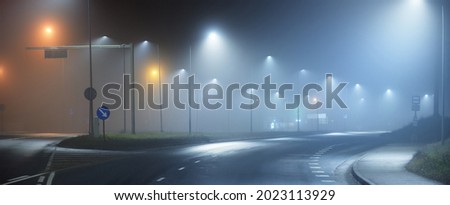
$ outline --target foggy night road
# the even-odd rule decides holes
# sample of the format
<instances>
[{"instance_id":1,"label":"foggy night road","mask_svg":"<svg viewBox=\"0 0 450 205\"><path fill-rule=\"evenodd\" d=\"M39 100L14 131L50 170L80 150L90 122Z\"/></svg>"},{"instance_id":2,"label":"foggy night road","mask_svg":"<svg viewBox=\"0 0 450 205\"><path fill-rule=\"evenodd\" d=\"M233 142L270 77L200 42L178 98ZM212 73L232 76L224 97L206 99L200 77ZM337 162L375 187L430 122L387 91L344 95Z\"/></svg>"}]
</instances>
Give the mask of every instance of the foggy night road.
<instances>
[{"instance_id":1,"label":"foggy night road","mask_svg":"<svg viewBox=\"0 0 450 205\"><path fill-rule=\"evenodd\" d=\"M50 155L48 150L53 149L53 146L62 140L67 137L75 136L77 134L65 134L44 133L30 134L10 135L0 136L0 182L6 183L4 181L13 177L21 176L30 173L35 173L45 168L46 163Z\"/></svg>"},{"instance_id":2,"label":"foggy night road","mask_svg":"<svg viewBox=\"0 0 450 205\"><path fill-rule=\"evenodd\" d=\"M344 184L353 183L348 175L347 171L352 161L358 158L362 153L383 143L376 133L334 133L306 136L297 136L293 134L264 139L221 142L206 144L170 147L130 153L116 153L116 158L100 163L49 172L18 182L18 184L37 184L38 177L42 181L43 175L47 184Z\"/></svg>"}]
</instances>

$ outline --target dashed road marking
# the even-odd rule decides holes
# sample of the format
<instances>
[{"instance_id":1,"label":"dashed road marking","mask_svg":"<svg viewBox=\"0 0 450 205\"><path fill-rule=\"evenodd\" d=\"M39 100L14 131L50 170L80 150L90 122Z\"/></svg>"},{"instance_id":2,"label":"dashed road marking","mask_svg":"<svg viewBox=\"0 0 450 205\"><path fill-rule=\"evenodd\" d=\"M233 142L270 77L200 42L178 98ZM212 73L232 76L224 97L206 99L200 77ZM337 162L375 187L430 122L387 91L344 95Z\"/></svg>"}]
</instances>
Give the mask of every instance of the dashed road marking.
<instances>
[{"instance_id":1,"label":"dashed road marking","mask_svg":"<svg viewBox=\"0 0 450 205\"><path fill-rule=\"evenodd\" d=\"M324 171L320 170L312 170L312 173L317 174L321 174L326 173Z\"/></svg>"},{"instance_id":2,"label":"dashed road marking","mask_svg":"<svg viewBox=\"0 0 450 205\"><path fill-rule=\"evenodd\" d=\"M200 160L197 160L194 162L195 164L200 163Z\"/></svg>"},{"instance_id":3,"label":"dashed road marking","mask_svg":"<svg viewBox=\"0 0 450 205\"><path fill-rule=\"evenodd\" d=\"M320 175L316 175L316 177L323 178L327 178L331 176L324 174Z\"/></svg>"},{"instance_id":4,"label":"dashed road marking","mask_svg":"<svg viewBox=\"0 0 450 205\"><path fill-rule=\"evenodd\" d=\"M307 163L311 166L318 166L320 164L316 162L309 162L311 163Z\"/></svg>"},{"instance_id":5,"label":"dashed road marking","mask_svg":"<svg viewBox=\"0 0 450 205\"><path fill-rule=\"evenodd\" d=\"M38 183L40 183L40 184L44 182L45 178L45 176L40 176L38 179Z\"/></svg>"},{"instance_id":6,"label":"dashed road marking","mask_svg":"<svg viewBox=\"0 0 450 205\"><path fill-rule=\"evenodd\" d=\"M310 157L310 159L320 159L320 157Z\"/></svg>"},{"instance_id":7,"label":"dashed road marking","mask_svg":"<svg viewBox=\"0 0 450 205\"><path fill-rule=\"evenodd\" d=\"M333 180L321 180L321 182L326 183L334 183L337 181Z\"/></svg>"},{"instance_id":8,"label":"dashed road marking","mask_svg":"<svg viewBox=\"0 0 450 205\"><path fill-rule=\"evenodd\" d=\"M47 181L47 185L51 185L54 177L55 176L55 172L51 172L49 176Z\"/></svg>"},{"instance_id":9,"label":"dashed road marking","mask_svg":"<svg viewBox=\"0 0 450 205\"><path fill-rule=\"evenodd\" d=\"M321 167L319 166L310 166L311 169L321 169Z\"/></svg>"},{"instance_id":10,"label":"dashed road marking","mask_svg":"<svg viewBox=\"0 0 450 205\"><path fill-rule=\"evenodd\" d=\"M29 177L29 175L25 175L21 176L7 180L7 181L11 182L9 181L20 181L22 179Z\"/></svg>"},{"instance_id":11,"label":"dashed road marking","mask_svg":"<svg viewBox=\"0 0 450 205\"><path fill-rule=\"evenodd\" d=\"M178 168L179 171L181 171L185 169L185 167L182 167Z\"/></svg>"},{"instance_id":12,"label":"dashed road marking","mask_svg":"<svg viewBox=\"0 0 450 205\"><path fill-rule=\"evenodd\" d=\"M155 181L160 182L166 179L165 178L165 177L161 177L159 178Z\"/></svg>"}]
</instances>

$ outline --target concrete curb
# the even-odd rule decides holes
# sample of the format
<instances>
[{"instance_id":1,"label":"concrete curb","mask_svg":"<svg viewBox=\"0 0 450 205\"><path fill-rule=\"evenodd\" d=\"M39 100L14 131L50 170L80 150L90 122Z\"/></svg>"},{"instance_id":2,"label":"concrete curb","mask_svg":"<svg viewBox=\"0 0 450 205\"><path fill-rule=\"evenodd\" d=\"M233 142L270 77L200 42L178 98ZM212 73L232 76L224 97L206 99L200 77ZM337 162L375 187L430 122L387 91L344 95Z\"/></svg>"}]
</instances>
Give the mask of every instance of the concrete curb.
<instances>
[{"instance_id":1,"label":"concrete curb","mask_svg":"<svg viewBox=\"0 0 450 205\"><path fill-rule=\"evenodd\" d=\"M352 175L360 184L365 185L375 185L375 183L363 176L359 170L359 161L365 157L365 155L361 157L361 158L354 162L352 166L351 167L351 173Z\"/></svg>"}]
</instances>

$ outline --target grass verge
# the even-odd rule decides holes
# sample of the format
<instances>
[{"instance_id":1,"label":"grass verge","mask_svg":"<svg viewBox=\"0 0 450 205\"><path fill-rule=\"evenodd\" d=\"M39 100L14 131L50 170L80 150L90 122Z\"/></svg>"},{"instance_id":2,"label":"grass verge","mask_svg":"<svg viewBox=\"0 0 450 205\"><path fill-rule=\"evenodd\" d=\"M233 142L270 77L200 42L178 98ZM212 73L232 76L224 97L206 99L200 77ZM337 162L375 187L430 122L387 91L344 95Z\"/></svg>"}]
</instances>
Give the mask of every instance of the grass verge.
<instances>
[{"instance_id":1,"label":"grass verge","mask_svg":"<svg viewBox=\"0 0 450 205\"><path fill-rule=\"evenodd\" d=\"M410 171L423 176L429 178L439 181L445 184L450 184L450 140L446 140L443 146L439 143L429 144L423 149L419 151L407 165L406 169Z\"/></svg>"},{"instance_id":2,"label":"grass verge","mask_svg":"<svg viewBox=\"0 0 450 205\"><path fill-rule=\"evenodd\" d=\"M160 147L172 146L188 144L198 144L207 143L215 141L227 141L239 139L252 139L269 137L275 134L281 135L285 133L276 133L272 132L256 133L251 134L249 133L193 133L190 137L187 133L169 132L146 132L148 133L128 134L108 134L105 139L101 137L96 138L87 136L82 136L66 139L59 143L58 146L67 148L84 149L116 150L126 151L129 150L139 150Z\"/></svg>"}]
</instances>

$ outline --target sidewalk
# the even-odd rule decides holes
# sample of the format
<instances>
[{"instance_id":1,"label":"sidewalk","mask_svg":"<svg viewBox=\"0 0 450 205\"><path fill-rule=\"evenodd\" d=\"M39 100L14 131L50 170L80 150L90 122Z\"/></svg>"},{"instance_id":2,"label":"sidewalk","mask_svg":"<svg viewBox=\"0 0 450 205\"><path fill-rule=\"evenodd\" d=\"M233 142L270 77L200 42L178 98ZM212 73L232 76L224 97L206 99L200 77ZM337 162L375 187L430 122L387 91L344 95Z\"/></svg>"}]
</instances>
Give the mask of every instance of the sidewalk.
<instances>
[{"instance_id":1,"label":"sidewalk","mask_svg":"<svg viewBox=\"0 0 450 205\"><path fill-rule=\"evenodd\" d=\"M416 145L396 144L393 144L384 146L368 152L360 159L353 164L352 169L352 174L361 184L378 185L439 185L441 183L415 174L406 170L405 165L409 162L420 147Z\"/></svg>"}]
</instances>

